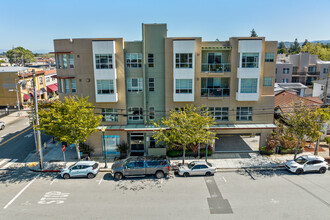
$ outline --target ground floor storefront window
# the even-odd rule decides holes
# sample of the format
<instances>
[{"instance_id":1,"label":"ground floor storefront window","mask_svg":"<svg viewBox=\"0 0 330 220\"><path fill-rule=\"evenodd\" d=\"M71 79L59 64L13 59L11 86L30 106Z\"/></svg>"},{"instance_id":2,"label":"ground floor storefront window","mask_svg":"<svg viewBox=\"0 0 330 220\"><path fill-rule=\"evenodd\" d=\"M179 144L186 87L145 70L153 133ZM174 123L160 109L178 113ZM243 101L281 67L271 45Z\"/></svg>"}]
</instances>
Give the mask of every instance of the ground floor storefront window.
<instances>
[{"instance_id":1,"label":"ground floor storefront window","mask_svg":"<svg viewBox=\"0 0 330 220\"><path fill-rule=\"evenodd\" d=\"M104 136L104 138L105 152L103 149L103 154L110 155L119 155L120 153L121 152L117 152L116 148L120 141L120 136L118 135L108 135Z\"/></svg>"}]
</instances>

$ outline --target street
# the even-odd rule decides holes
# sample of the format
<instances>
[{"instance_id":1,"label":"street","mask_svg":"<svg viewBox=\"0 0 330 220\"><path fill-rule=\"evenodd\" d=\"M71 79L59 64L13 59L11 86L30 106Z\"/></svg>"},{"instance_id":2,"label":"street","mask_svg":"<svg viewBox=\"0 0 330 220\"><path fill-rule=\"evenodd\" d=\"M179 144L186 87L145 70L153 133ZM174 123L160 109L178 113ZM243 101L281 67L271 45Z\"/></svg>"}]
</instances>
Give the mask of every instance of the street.
<instances>
[{"instance_id":1,"label":"street","mask_svg":"<svg viewBox=\"0 0 330 220\"><path fill-rule=\"evenodd\" d=\"M24 167L7 171L1 171L0 200L0 214L3 219L52 219L56 218L71 219L265 219L265 215L269 219L325 219L330 209L330 171L325 174L310 173L299 176L291 174L286 171L246 171L217 173L210 177L195 177L185 178L172 175L166 179L158 180L153 177L137 178L128 178L116 182L109 173L99 173L94 180L82 178L64 180L57 174L24 173Z\"/></svg>"}]
</instances>

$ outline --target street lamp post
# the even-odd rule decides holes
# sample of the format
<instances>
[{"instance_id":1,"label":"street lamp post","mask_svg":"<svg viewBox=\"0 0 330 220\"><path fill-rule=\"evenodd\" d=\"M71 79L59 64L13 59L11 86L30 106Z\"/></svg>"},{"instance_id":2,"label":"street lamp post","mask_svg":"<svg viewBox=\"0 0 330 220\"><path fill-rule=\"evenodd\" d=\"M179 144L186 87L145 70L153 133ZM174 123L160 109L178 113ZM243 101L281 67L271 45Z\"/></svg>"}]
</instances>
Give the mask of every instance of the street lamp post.
<instances>
[{"instance_id":1,"label":"street lamp post","mask_svg":"<svg viewBox=\"0 0 330 220\"><path fill-rule=\"evenodd\" d=\"M108 168L107 163L107 153L105 147L105 140L104 136L106 128L107 127L103 126L101 127L102 135L102 141L104 156L105 164L104 168Z\"/></svg>"},{"instance_id":2,"label":"street lamp post","mask_svg":"<svg viewBox=\"0 0 330 220\"><path fill-rule=\"evenodd\" d=\"M17 98L17 106L19 114L18 112L19 115L20 113L20 104L18 92L19 92L17 86L18 82L17 84L17 79L15 79L16 92Z\"/></svg>"}]
</instances>

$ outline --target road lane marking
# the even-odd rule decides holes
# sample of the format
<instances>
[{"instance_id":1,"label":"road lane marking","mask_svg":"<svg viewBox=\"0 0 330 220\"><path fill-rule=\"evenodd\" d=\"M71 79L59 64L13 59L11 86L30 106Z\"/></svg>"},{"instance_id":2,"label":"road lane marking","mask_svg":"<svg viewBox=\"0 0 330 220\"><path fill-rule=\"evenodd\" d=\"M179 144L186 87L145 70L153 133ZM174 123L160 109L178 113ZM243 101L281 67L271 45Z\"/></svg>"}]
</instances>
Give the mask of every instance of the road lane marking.
<instances>
[{"instance_id":1,"label":"road lane marking","mask_svg":"<svg viewBox=\"0 0 330 220\"><path fill-rule=\"evenodd\" d=\"M9 162L11 160L9 159L5 159L0 162L0 166L4 163Z\"/></svg>"},{"instance_id":2,"label":"road lane marking","mask_svg":"<svg viewBox=\"0 0 330 220\"><path fill-rule=\"evenodd\" d=\"M14 159L12 160L4 166L1 168L0 169L1 170L3 170L7 168L17 161L19 159Z\"/></svg>"},{"instance_id":3,"label":"road lane marking","mask_svg":"<svg viewBox=\"0 0 330 220\"><path fill-rule=\"evenodd\" d=\"M1 146L15 138L20 135L24 133L30 129L32 129L32 127L27 128L26 130L24 130L18 134L1 143L0 142L0 146Z\"/></svg>"},{"instance_id":4,"label":"road lane marking","mask_svg":"<svg viewBox=\"0 0 330 220\"><path fill-rule=\"evenodd\" d=\"M61 204L65 202L70 193L64 193L57 191L51 191L51 192L44 193L46 194L38 201L38 204L45 205L53 204L53 203L57 204Z\"/></svg>"},{"instance_id":5,"label":"road lane marking","mask_svg":"<svg viewBox=\"0 0 330 220\"><path fill-rule=\"evenodd\" d=\"M228 181L223 177L222 177L225 183L226 182Z\"/></svg>"},{"instance_id":6,"label":"road lane marking","mask_svg":"<svg viewBox=\"0 0 330 220\"><path fill-rule=\"evenodd\" d=\"M38 175L29 183L12 199L6 206L5 205L3 209L5 209L9 207L24 191L40 176L40 174Z\"/></svg>"},{"instance_id":7,"label":"road lane marking","mask_svg":"<svg viewBox=\"0 0 330 220\"><path fill-rule=\"evenodd\" d=\"M57 179L53 179L50 184L51 186L54 182L58 182L58 180Z\"/></svg>"},{"instance_id":8,"label":"road lane marking","mask_svg":"<svg viewBox=\"0 0 330 220\"><path fill-rule=\"evenodd\" d=\"M100 182L98 184L100 185L103 180L103 178L99 180L96 181Z\"/></svg>"},{"instance_id":9,"label":"road lane marking","mask_svg":"<svg viewBox=\"0 0 330 220\"><path fill-rule=\"evenodd\" d=\"M23 137L28 138L29 138L33 136L33 132L31 132Z\"/></svg>"}]
</instances>

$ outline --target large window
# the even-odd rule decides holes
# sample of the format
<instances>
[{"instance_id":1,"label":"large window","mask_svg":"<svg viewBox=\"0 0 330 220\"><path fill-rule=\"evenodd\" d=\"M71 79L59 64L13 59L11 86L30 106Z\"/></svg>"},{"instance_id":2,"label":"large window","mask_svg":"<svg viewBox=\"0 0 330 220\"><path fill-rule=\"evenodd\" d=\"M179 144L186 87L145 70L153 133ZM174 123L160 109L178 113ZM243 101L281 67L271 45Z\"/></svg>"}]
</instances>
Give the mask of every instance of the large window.
<instances>
[{"instance_id":1,"label":"large window","mask_svg":"<svg viewBox=\"0 0 330 220\"><path fill-rule=\"evenodd\" d=\"M128 78L127 81L127 86L128 92L136 92L143 91L143 89L142 78Z\"/></svg>"},{"instance_id":2,"label":"large window","mask_svg":"<svg viewBox=\"0 0 330 220\"><path fill-rule=\"evenodd\" d=\"M153 107L149 107L149 120L153 120L155 117L155 108Z\"/></svg>"},{"instance_id":3,"label":"large window","mask_svg":"<svg viewBox=\"0 0 330 220\"><path fill-rule=\"evenodd\" d=\"M129 107L128 110L128 120L133 121L143 120L143 108L139 107Z\"/></svg>"},{"instance_id":4,"label":"large window","mask_svg":"<svg viewBox=\"0 0 330 220\"><path fill-rule=\"evenodd\" d=\"M257 85L258 79L254 78L252 79L241 79L241 89L240 93L257 93Z\"/></svg>"},{"instance_id":5,"label":"large window","mask_svg":"<svg viewBox=\"0 0 330 220\"><path fill-rule=\"evenodd\" d=\"M283 78L285 79L282 79L282 83L288 83L288 79L287 78Z\"/></svg>"},{"instance_id":6,"label":"large window","mask_svg":"<svg viewBox=\"0 0 330 220\"><path fill-rule=\"evenodd\" d=\"M75 79L71 79L71 91L72 93L76 93L77 89L76 91L76 80Z\"/></svg>"},{"instance_id":7,"label":"large window","mask_svg":"<svg viewBox=\"0 0 330 220\"><path fill-rule=\"evenodd\" d=\"M154 54L149 53L148 56L148 67L154 67Z\"/></svg>"},{"instance_id":8,"label":"large window","mask_svg":"<svg viewBox=\"0 0 330 220\"><path fill-rule=\"evenodd\" d=\"M112 54L95 54L96 65L96 69L112 69L113 67L112 58Z\"/></svg>"},{"instance_id":9,"label":"large window","mask_svg":"<svg viewBox=\"0 0 330 220\"><path fill-rule=\"evenodd\" d=\"M176 93L190 93L191 95L192 91L192 79L176 79Z\"/></svg>"},{"instance_id":10,"label":"large window","mask_svg":"<svg viewBox=\"0 0 330 220\"><path fill-rule=\"evenodd\" d=\"M221 62L221 55L223 54L219 53L208 53L208 64L220 64Z\"/></svg>"},{"instance_id":11,"label":"large window","mask_svg":"<svg viewBox=\"0 0 330 220\"><path fill-rule=\"evenodd\" d=\"M274 62L274 53L265 53L265 62Z\"/></svg>"},{"instance_id":12,"label":"large window","mask_svg":"<svg viewBox=\"0 0 330 220\"><path fill-rule=\"evenodd\" d=\"M263 80L263 86L272 86L272 77L264 77Z\"/></svg>"},{"instance_id":13,"label":"large window","mask_svg":"<svg viewBox=\"0 0 330 220\"><path fill-rule=\"evenodd\" d=\"M69 66L70 68L74 68L74 56L71 54L69 54Z\"/></svg>"},{"instance_id":14,"label":"large window","mask_svg":"<svg viewBox=\"0 0 330 220\"><path fill-rule=\"evenodd\" d=\"M154 89L155 83L154 78L149 78L148 87L149 87L149 91L154 91Z\"/></svg>"},{"instance_id":15,"label":"large window","mask_svg":"<svg viewBox=\"0 0 330 220\"><path fill-rule=\"evenodd\" d=\"M59 54L57 54L57 68L60 69L62 68L62 62L61 59L62 61L62 56Z\"/></svg>"},{"instance_id":16,"label":"large window","mask_svg":"<svg viewBox=\"0 0 330 220\"><path fill-rule=\"evenodd\" d=\"M113 80L97 80L97 93L100 94L113 94L114 92L114 84Z\"/></svg>"},{"instance_id":17,"label":"large window","mask_svg":"<svg viewBox=\"0 0 330 220\"><path fill-rule=\"evenodd\" d=\"M67 69L67 54L63 54L63 69Z\"/></svg>"},{"instance_id":18,"label":"large window","mask_svg":"<svg viewBox=\"0 0 330 220\"><path fill-rule=\"evenodd\" d=\"M103 118L101 119L105 122L117 122L118 120L118 113L117 109L111 108L102 108L102 112Z\"/></svg>"},{"instance_id":19,"label":"large window","mask_svg":"<svg viewBox=\"0 0 330 220\"><path fill-rule=\"evenodd\" d=\"M208 110L210 113L215 119L215 120L224 121L228 121L228 116L229 108L227 107L208 107Z\"/></svg>"},{"instance_id":20,"label":"large window","mask_svg":"<svg viewBox=\"0 0 330 220\"><path fill-rule=\"evenodd\" d=\"M293 66L292 69L292 73L297 73L298 71L298 67L297 66Z\"/></svg>"},{"instance_id":21,"label":"large window","mask_svg":"<svg viewBox=\"0 0 330 220\"><path fill-rule=\"evenodd\" d=\"M201 96L206 97L219 97L228 96L230 95L229 82L229 78L212 77L209 78L201 78Z\"/></svg>"},{"instance_id":22,"label":"large window","mask_svg":"<svg viewBox=\"0 0 330 220\"><path fill-rule=\"evenodd\" d=\"M121 153L116 150L117 148L117 146L120 142L120 136L118 135L105 135L104 138L105 150L107 151L103 152L103 154L107 154L117 155Z\"/></svg>"},{"instance_id":23,"label":"large window","mask_svg":"<svg viewBox=\"0 0 330 220\"><path fill-rule=\"evenodd\" d=\"M242 68L258 68L259 58L259 53L243 53L242 56Z\"/></svg>"},{"instance_id":24,"label":"large window","mask_svg":"<svg viewBox=\"0 0 330 220\"><path fill-rule=\"evenodd\" d=\"M193 61L192 57L192 53L176 53L176 68L192 68Z\"/></svg>"},{"instance_id":25,"label":"large window","mask_svg":"<svg viewBox=\"0 0 330 220\"><path fill-rule=\"evenodd\" d=\"M289 74L289 68L283 68L283 74Z\"/></svg>"},{"instance_id":26,"label":"large window","mask_svg":"<svg viewBox=\"0 0 330 220\"><path fill-rule=\"evenodd\" d=\"M142 66L142 54L140 53L127 53L126 56L126 67L131 68L141 68Z\"/></svg>"},{"instance_id":27,"label":"large window","mask_svg":"<svg viewBox=\"0 0 330 220\"><path fill-rule=\"evenodd\" d=\"M69 93L70 92L69 85L69 79L64 79L64 81L65 93Z\"/></svg>"},{"instance_id":28,"label":"large window","mask_svg":"<svg viewBox=\"0 0 330 220\"><path fill-rule=\"evenodd\" d=\"M309 66L308 68L308 72L311 73L315 73L316 71L316 66Z\"/></svg>"},{"instance_id":29,"label":"large window","mask_svg":"<svg viewBox=\"0 0 330 220\"><path fill-rule=\"evenodd\" d=\"M237 107L236 118L237 121L252 121L252 111L253 111L252 107Z\"/></svg>"}]
</instances>

